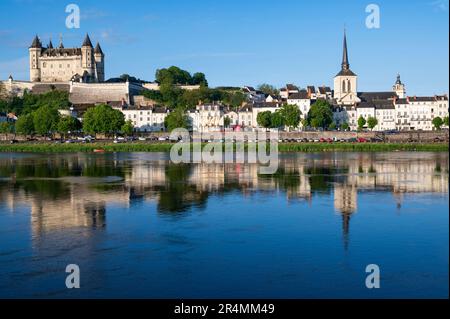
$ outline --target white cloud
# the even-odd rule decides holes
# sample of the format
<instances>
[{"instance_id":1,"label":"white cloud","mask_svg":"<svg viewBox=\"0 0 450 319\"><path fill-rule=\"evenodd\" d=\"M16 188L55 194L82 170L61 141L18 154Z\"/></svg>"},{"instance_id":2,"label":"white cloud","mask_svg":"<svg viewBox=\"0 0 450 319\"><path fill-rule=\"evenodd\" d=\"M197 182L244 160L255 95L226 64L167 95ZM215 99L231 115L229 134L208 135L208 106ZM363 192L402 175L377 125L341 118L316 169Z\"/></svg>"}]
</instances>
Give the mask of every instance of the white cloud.
<instances>
[{"instance_id":1,"label":"white cloud","mask_svg":"<svg viewBox=\"0 0 450 319\"><path fill-rule=\"evenodd\" d=\"M437 0L430 3L436 11L444 11L444 12L448 11L449 5L449 0Z\"/></svg>"}]
</instances>

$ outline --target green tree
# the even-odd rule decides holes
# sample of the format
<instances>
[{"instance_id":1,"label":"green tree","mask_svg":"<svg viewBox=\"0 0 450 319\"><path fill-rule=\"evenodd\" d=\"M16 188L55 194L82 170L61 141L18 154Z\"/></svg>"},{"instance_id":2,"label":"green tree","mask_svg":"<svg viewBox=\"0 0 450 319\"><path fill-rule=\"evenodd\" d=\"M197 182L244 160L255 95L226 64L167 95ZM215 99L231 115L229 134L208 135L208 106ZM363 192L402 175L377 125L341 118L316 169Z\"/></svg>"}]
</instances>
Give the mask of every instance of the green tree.
<instances>
[{"instance_id":1,"label":"green tree","mask_svg":"<svg viewBox=\"0 0 450 319\"><path fill-rule=\"evenodd\" d=\"M432 123L436 130L440 130L442 126L444 123L444 122L441 117L435 117L432 121Z\"/></svg>"},{"instance_id":2,"label":"green tree","mask_svg":"<svg viewBox=\"0 0 450 319\"><path fill-rule=\"evenodd\" d=\"M295 128L299 126L301 115L301 113L297 105L292 105L286 104L281 107L279 111L282 115L284 124L289 128L287 129L294 128Z\"/></svg>"},{"instance_id":3,"label":"green tree","mask_svg":"<svg viewBox=\"0 0 450 319\"><path fill-rule=\"evenodd\" d=\"M99 134L97 133L109 134L116 133L120 131L125 122L123 113L118 110L116 110L107 105L103 104L88 109L85 113L83 119L83 131L90 134Z\"/></svg>"},{"instance_id":4,"label":"green tree","mask_svg":"<svg viewBox=\"0 0 450 319\"><path fill-rule=\"evenodd\" d=\"M67 116L61 116L57 126L57 130L59 133L64 135L75 132L81 129L82 126L80 122L77 118L70 116L65 115Z\"/></svg>"},{"instance_id":5,"label":"green tree","mask_svg":"<svg viewBox=\"0 0 450 319\"><path fill-rule=\"evenodd\" d=\"M378 121L377 119L373 117L369 117L367 121L367 123L368 127L372 130L378 125Z\"/></svg>"},{"instance_id":6,"label":"green tree","mask_svg":"<svg viewBox=\"0 0 450 319\"><path fill-rule=\"evenodd\" d=\"M177 128L184 128L188 129L189 127L189 120L188 116L184 113L184 111L180 109L177 109L172 112L169 113L166 117L164 121L164 124L166 128L166 130L170 132Z\"/></svg>"},{"instance_id":7,"label":"green tree","mask_svg":"<svg viewBox=\"0 0 450 319\"><path fill-rule=\"evenodd\" d=\"M1 123L0 124L0 133L14 133L15 129L15 125L9 122L3 122Z\"/></svg>"},{"instance_id":8,"label":"green tree","mask_svg":"<svg viewBox=\"0 0 450 319\"><path fill-rule=\"evenodd\" d=\"M360 116L357 123L358 123L358 129L360 130L364 129L363 128L366 124L366 119L365 121L364 117Z\"/></svg>"},{"instance_id":9,"label":"green tree","mask_svg":"<svg viewBox=\"0 0 450 319\"><path fill-rule=\"evenodd\" d=\"M265 111L257 114L257 122L260 127L266 128L266 129L271 127L272 123L271 122L272 113L269 111Z\"/></svg>"},{"instance_id":10,"label":"green tree","mask_svg":"<svg viewBox=\"0 0 450 319\"><path fill-rule=\"evenodd\" d=\"M163 68L156 71L155 77L157 82L161 84L165 82L174 85L176 84L181 85L188 85L193 83L192 77L190 73L175 66L172 66L167 69ZM198 79L202 76L197 75Z\"/></svg>"},{"instance_id":11,"label":"green tree","mask_svg":"<svg viewBox=\"0 0 450 319\"><path fill-rule=\"evenodd\" d=\"M220 100L226 105L228 105L234 108L239 108L247 99L245 95L241 92L235 91L237 92L225 92L217 90L218 91L214 94L217 95L219 100Z\"/></svg>"},{"instance_id":12,"label":"green tree","mask_svg":"<svg viewBox=\"0 0 450 319\"><path fill-rule=\"evenodd\" d=\"M51 134L56 131L60 118L59 112L55 109L48 106L40 106L33 114L34 128L36 133L40 135L44 135Z\"/></svg>"},{"instance_id":13,"label":"green tree","mask_svg":"<svg viewBox=\"0 0 450 319\"><path fill-rule=\"evenodd\" d=\"M208 87L208 82L207 82L205 74L200 72L196 72L198 73L194 73L191 80L191 84L194 85L199 85L204 87Z\"/></svg>"},{"instance_id":14,"label":"green tree","mask_svg":"<svg viewBox=\"0 0 450 319\"><path fill-rule=\"evenodd\" d=\"M275 95L275 96L279 95L279 91L275 86L268 84L264 83L264 84L259 85L257 89L267 95Z\"/></svg>"},{"instance_id":15,"label":"green tree","mask_svg":"<svg viewBox=\"0 0 450 319\"><path fill-rule=\"evenodd\" d=\"M323 100L317 100L311 107L308 113L307 118L309 126L316 128L322 128L324 129L330 126L333 121L333 114L331 105L327 101Z\"/></svg>"},{"instance_id":16,"label":"green tree","mask_svg":"<svg viewBox=\"0 0 450 319\"><path fill-rule=\"evenodd\" d=\"M335 130L336 128L337 127L335 122L332 122L329 126L328 128L331 130Z\"/></svg>"},{"instance_id":17,"label":"green tree","mask_svg":"<svg viewBox=\"0 0 450 319\"><path fill-rule=\"evenodd\" d=\"M449 127L449 116L446 116L445 118L444 116L443 123L445 126Z\"/></svg>"},{"instance_id":18,"label":"green tree","mask_svg":"<svg viewBox=\"0 0 450 319\"><path fill-rule=\"evenodd\" d=\"M134 126L132 121L130 120L128 120L122 125L121 132L127 136L129 136L133 134L134 130Z\"/></svg>"},{"instance_id":19,"label":"green tree","mask_svg":"<svg viewBox=\"0 0 450 319\"><path fill-rule=\"evenodd\" d=\"M306 117L302 119L301 122L303 129L306 129L309 125L307 117Z\"/></svg>"},{"instance_id":20,"label":"green tree","mask_svg":"<svg viewBox=\"0 0 450 319\"><path fill-rule=\"evenodd\" d=\"M349 130L349 124L346 122L345 122L340 125L342 126L340 126L343 131L345 131Z\"/></svg>"},{"instance_id":21,"label":"green tree","mask_svg":"<svg viewBox=\"0 0 450 319\"><path fill-rule=\"evenodd\" d=\"M271 118L271 128L280 128L284 126L284 120L283 116L280 111L276 111L275 113L272 113Z\"/></svg>"},{"instance_id":22,"label":"green tree","mask_svg":"<svg viewBox=\"0 0 450 319\"><path fill-rule=\"evenodd\" d=\"M225 116L224 119L224 126L225 128L229 128L231 123L231 119L227 116Z\"/></svg>"},{"instance_id":23,"label":"green tree","mask_svg":"<svg viewBox=\"0 0 450 319\"><path fill-rule=\"evenodd\" d=\"M16 126L16 132L20 134L26 135L30 135L34 133L34 122L33 115L31 114L24 114L26 115L19 116L15 126Z\"/></svg>"}]
</instances>

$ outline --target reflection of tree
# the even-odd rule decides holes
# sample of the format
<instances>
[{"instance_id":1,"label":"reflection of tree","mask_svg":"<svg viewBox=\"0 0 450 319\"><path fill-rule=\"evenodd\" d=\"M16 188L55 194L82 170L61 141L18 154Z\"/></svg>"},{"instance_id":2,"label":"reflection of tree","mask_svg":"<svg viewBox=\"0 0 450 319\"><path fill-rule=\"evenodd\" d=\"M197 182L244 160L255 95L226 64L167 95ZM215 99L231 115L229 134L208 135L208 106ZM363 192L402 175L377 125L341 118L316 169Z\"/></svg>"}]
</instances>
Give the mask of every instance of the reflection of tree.
<instances>
[{"instance_id":1,"label":"reflection of tree","mask_svg":"<svg viewBox=\"0 0 450 319\"><path fill-rule=\"evenodd\" d=\"M22 189L28 194L42 198L54 199L66 199L70 197L71 193L69 186L69 184L57 180L37 179L33 179L31 180L21 180L17 181L14 185L14 189L17 191Z\"/></svg>"},{"instance_id":2,"label":"reflection of tree","mask_svg":"<svg viewBox=\"0 0 450 319\"><path fill-rule=\"evenodd\" d=\"M60 178L67 177L77 177L81 176L94 177L101 177L116 176L123 177L125 174L123 168L117 165L113 162L104 158L89 158L81 165L79 156L67 157L63 157L57 156L49 158L36 158L31 161L26 158L18 158L13 163L4 160L0 161L0 176L10 177L13 181L12 188L16 191L22 189L29 194L35 194L41 197L53 199L62 199L70 197L70 185Z\"/></svg>"},{"instance_id":3,"label":"reflection of tree","mask_svg":"<svg viewBox=\"0 0 450 319\"><path fill-rule=\"evenodd\" d=\"M342 183L346 182L349 170L347 167L343 168L335 167L328 167L314 166L312 167L305 167L304 174L309 176L309 181L311 190L313 193L316 192L325 193L329 194L331 192L333 183Z\"/></svg>"},{"instance_id":4,"label":"reflection of tree","mask_svg":"<svg viewBox=\"0 0 450 319\"><path fill-rule=\"evenodd\" d=\"M114 161L102 157L100 158L91 158L87 159L82 168L82 175L89 177L106 177L110 176L125 177L124 167L120 166Z\"/></svg>"},{"instance_id":5,"label":"reflection of tree","mask_svg":"<svg viewBox=\"0 0 450 319\"><path fill-rule=\"evenodd\" d=\"M280 167L275 174L261 175L258 176L261 180L273 182L275 187L281 190L296 193L301 184L299 171L297 170L288 169L284 167Z\"/></svg>"},{"instance_id":6,"label":"reflection of tree","mask_svg":"<svg viewBox=\"0 0 450 319\"><path fill-rule=\"evenodd\" d=\"M190 185L188 180L191 173L191 166L183 164L179 164L177 165L169 165L165 167L166 182L163 188L158 187L160 192L158 207L158 211L165 213L182 212L186 211L195 205L198 208L203 208L208 200L209 193L205 191L198 191L195 185Z\"/></svg>"}]
</instances>

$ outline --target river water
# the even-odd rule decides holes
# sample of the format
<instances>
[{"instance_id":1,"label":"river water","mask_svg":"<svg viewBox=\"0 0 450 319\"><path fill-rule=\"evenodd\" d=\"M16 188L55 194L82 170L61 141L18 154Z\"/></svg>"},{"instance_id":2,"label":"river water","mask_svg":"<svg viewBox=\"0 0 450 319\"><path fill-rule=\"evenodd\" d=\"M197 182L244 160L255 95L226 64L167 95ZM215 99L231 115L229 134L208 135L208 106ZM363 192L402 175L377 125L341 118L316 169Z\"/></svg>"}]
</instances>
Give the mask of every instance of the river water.
<instances>
[{"instance_id":1,"label":"river water","mask_svg":"<svg viewBox=\"0 0 450 319\"><path fill-rule=\"evenodd\" d=\"M78 298L82 297L155 298L409 298L431 297L448 298L449 236L448 172L449 160L447 153L337 153L281 154L279 171L272 175L259 175L257 164L202 164L180 165L171 164L166 153L59 154L34 154L0 153L0 298ZM66 289L67 264L77 264L80 270L80 289ZM380 289L366 288L366 265L376 264L380 270Z\"/></svg>"}]
</instances>

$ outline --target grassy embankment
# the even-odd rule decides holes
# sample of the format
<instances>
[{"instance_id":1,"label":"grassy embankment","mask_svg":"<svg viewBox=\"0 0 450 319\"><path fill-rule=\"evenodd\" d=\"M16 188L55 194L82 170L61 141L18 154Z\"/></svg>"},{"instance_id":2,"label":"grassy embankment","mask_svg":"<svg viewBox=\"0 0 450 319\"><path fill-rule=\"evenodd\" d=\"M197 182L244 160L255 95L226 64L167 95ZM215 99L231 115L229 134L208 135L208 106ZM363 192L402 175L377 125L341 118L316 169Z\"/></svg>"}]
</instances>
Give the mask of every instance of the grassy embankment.
<instances>
[{"instance_id":1,"label":"grassy embankment","mask_svg":"<svg viewBox=\"0 0 450 319\"><path fill-rule=\"evenodd\" d=\"M0 144L0 152L24 152L45 153L68 152L92 152L98 148L107 152L168 152L173 144L169 143L125 143L119 144L98 142L90 144L62 144L38 143ZM387 143L279 143L278 148L279 152L311 152L334 151L380 152L387 151L448 151L450 146L446 143L404 143L399 144Z\"/></svg>"}]
</instances>

